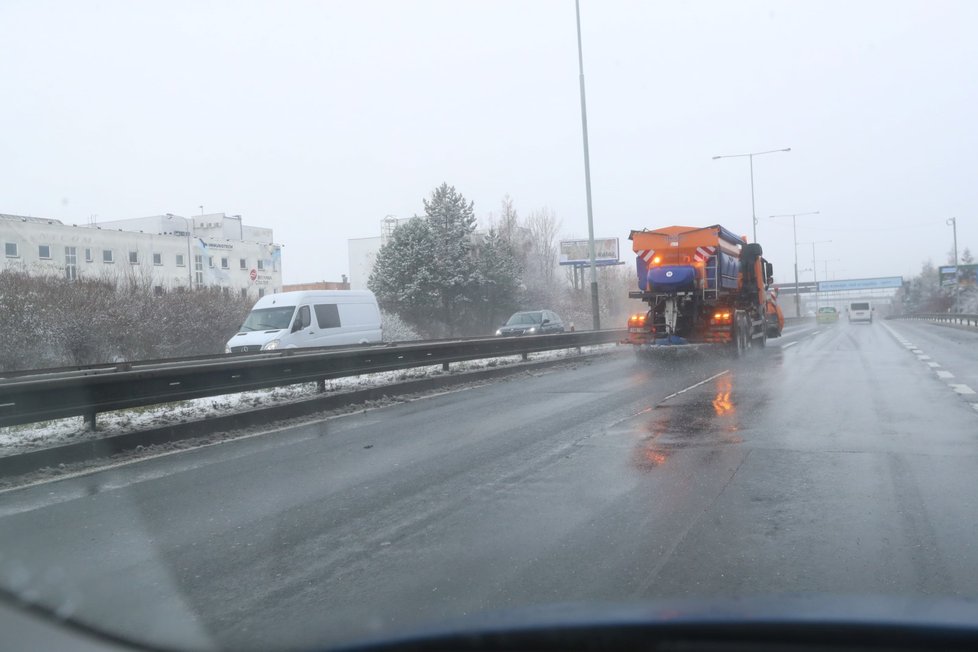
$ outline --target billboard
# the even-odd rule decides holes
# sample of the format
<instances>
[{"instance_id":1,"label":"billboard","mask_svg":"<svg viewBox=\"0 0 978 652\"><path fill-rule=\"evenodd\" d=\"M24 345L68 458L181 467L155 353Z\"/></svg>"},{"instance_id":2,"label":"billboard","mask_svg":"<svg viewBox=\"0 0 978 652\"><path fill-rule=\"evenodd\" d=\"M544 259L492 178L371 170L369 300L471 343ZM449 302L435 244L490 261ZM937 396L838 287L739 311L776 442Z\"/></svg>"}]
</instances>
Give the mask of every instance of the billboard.
<instances>
[{"instance_id":1,"label":"billboard","mask_svg":"<svg viewBox=\"0 0 978 652\"><path fill-rule=\"evenodd\" d=\"M882 289L895 288L901 288L903 283L902 277L879 277L881 278L859 279L828 281L818 281L818 292L853 290Z\"/></svg>"},{"instance_id":2,"label":"billboard","mask_svg":"<svg viewBox=\"0 0 978 652\"><path fill-rule=\"evenodd\" d=\"M938 268L939 273L940 285L942 287L952 286L957 284L957 268L954 266L942 266Z\"/></svg>"},{"instance_id":3,"label":"billboard","mask_svg":"<svg viewBox=\"0 0 978 652\"><path fill-rule=\"evenodd\" d=\"M577 265L590 264L590 255L589 242L586 238L581 240L561 240L559 248L559 265ZM619 238L595 238L595 260L597 265L614 265L619 263Z\"/></svg>"},{"instance_id":4,"label":"billboard","mask_svg":"<svg viewBox=\"0 0 978 652\"><path fill-rule=\"evenodd\" d=\"M962 287L973 287L978 286L978 264L965 264L954 266L943 266L939 267L940 286L945 287L959 285Z\"/></svg>"}]
</instances>

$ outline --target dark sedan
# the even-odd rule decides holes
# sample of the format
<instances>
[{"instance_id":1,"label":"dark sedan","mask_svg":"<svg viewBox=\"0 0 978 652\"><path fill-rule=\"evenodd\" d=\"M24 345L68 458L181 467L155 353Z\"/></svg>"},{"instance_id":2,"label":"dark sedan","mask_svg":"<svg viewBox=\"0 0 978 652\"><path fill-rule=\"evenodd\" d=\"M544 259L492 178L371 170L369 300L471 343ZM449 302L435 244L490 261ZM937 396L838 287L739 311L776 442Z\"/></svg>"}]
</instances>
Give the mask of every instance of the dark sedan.
<instances>
[{"instance_id":1,"label":"dark sedan","mask_svg":"<svg viewBox=\"0 0 978 652\"><path fill-rule=\"evenodd\" d=\"M552 311L546 310L517 312L510 317L506 324L498 329L495 334L499 336L510 336L531 335L555 333L561 333L566 330L560 317Z\"/></svg>"}]
</instances>

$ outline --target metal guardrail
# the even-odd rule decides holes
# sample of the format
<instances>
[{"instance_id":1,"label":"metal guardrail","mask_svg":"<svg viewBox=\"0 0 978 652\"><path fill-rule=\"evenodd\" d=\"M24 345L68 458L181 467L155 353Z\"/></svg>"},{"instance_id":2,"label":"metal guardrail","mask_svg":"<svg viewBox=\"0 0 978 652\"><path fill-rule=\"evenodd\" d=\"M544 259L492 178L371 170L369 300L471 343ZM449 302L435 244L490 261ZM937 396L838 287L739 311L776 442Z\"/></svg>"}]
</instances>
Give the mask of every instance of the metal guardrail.
<instances>
[{"instance_id":1,"label":"metal guardrail","mask_svg":"<svg viewBox=\"0 0 978 652\"><path fill-rule=\"evenodd\" d=\"M935 321L941 323L947 323L967 326L972 327L978 327L978 314L954 313L917 313L898 317L904 319Z\"/></svg>"},{"instance_id":2,"label":"metal guardrail","mask_svg":"<svg viewBox=\"0 0 978 652\"><path fill-rule=\"evenodd\" d=\"M617 342L626 336L627 331L615 329L546 335L409 343L387 346L335 350L297 349L251 355L232 355L201 360L187 360L147 364L125 363L88 369L39 371L29 375L0 380L0 427L82 415L94 427L97 413L306 382L312 382L378 372L441 364L446 368L448 363Z\"/></svg>"}]
</instances>

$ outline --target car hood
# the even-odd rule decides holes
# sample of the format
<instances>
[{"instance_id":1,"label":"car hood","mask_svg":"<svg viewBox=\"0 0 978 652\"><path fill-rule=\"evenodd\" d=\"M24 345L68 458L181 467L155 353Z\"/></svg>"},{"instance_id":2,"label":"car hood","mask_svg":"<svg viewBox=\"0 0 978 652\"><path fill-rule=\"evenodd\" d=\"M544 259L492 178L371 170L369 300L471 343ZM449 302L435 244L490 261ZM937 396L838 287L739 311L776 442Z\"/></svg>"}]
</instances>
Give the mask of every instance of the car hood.
<instances>
[{"instance_id":1,"label":"car hood","mask_svg":"<svg viewBox=\"0 0 978 652\"><path fill-rule=\"evenodd\" d=\"M538 325L513 325L511 326L507 325L499 328L500 331L504 333L521 333L533 328L539 329L542 326Z\"/></svg>"},{"instance_id":2,"label":"car hood","mask_svg":"<svg viewBox=\"0 0 978 652\"><path fill-rule=\"evenodd\" d=\"M869 649L868 642L888 641L894 646L913 634L924 642L941 643L952 637L959 645L965 641L978 642L978 604L975 600L900 598L885 596L842 596L821 594L812 596L771 596L731 599L689 600L610 604L553 604L463 617L399 637L359 642L336 650L433 650L454 649L491 650L528 648L567 649L656 649L648 643L658 640L687 641L774 641L794 643L830 643L825 649L842 649L856 639L867 645L853 649ZM922 642L916 649L927 648ZM594 646L581 644L590 640Z\"/></svg>"},{"instance_id":3,"label":"car hood","mask_svg":"<svg viewBox=\"0 0 978 652\"><path fill-rule=\"evenodd\" d=\"M247 331L238 333L230 338L227 343L227 347L254 346L261 346L275 339L277 339L287 334L288 329L280 329L276 330Z\"/></svg>"}]
</instances>

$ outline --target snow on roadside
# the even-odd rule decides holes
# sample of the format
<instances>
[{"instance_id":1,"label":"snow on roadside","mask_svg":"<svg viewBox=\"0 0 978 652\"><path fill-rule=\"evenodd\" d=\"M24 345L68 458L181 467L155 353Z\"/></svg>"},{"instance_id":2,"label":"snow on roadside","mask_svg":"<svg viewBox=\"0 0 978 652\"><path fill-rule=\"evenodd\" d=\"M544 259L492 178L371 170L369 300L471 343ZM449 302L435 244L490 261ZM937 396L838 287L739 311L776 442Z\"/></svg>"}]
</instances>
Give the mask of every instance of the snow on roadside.
<instances>
[{"instance_id":1,"label":"snow on roadside","mask_svg":"<svg viewBox=\"0 0 978 652\"><path fill-rule=\"evenodd\" d=\"M256 390L98 414L98 431L86 430L82 417L78 417L0 428L0 456L6 456L33 450L101 438L124 433L199 420L265 406L277 405L310 398L317 395L317 383L303 383L260 390ZM331 394L392 384L398 382L445 374L440 364L403 370L374 373L326 381L327 394ZM451 363L449 374L521 363L520 355ZM580 347L580 353L575 349L549 351L530 354L530 361L576 357L583 354L613 349L615 344Z\"/></svg>"}]
</instances>

